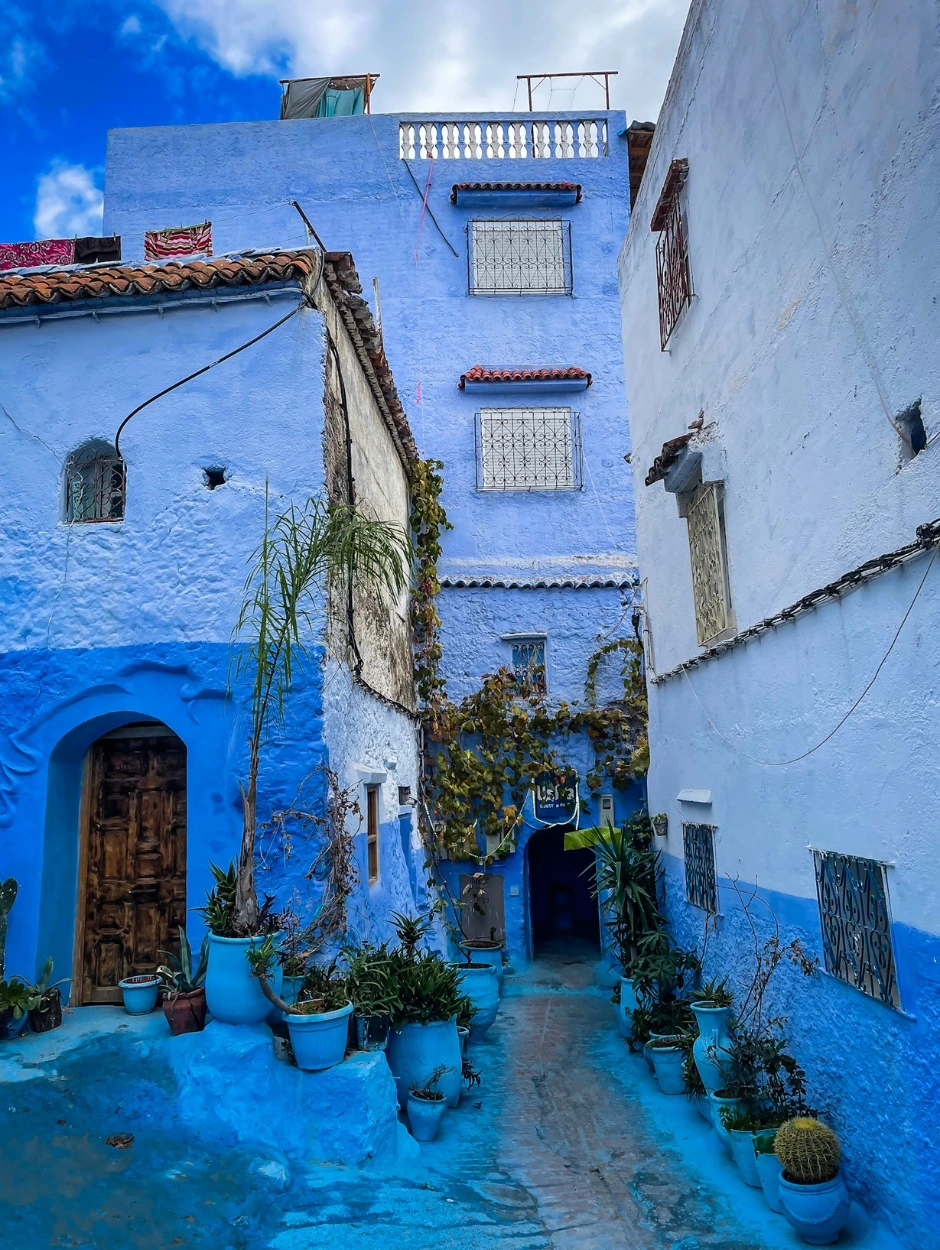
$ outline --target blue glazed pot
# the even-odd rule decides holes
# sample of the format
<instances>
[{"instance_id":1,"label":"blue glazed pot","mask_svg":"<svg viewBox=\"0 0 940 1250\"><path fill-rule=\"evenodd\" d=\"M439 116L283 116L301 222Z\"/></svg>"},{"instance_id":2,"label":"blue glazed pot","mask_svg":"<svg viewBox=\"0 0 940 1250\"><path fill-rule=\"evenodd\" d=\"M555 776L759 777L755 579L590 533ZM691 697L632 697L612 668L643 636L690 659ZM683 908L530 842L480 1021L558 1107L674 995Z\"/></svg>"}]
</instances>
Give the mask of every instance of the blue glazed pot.
<instances>
[{"instance_id":1,"label":"blue glazed pot","mask_svg":"<svg viewBox=\"0 0 940 1250\"><path fill-rule=\"evenodd\" d=\"M781 1174L779 1181L779 1195L783 1213L789 1222L806 1242L813 1245L827 1245L836 1242L848 1218L850 1207L850 1201L842 1176L838 1175L830 1181L813 1185L796 1184L786 1179L786 1174Z\"/></svg>"},{"instance_id":2,"label":"blue glazed pot","mask_svg":"<svg viewBox=\"0 0 940 1250\"><path fill-rule=\"evenodd\" d=\"M657 1046L649 1048L657 1081L662 1093L668 1095L678 1095L685 1093L682 1075L683 1053L678 1047L671 1047L667 1048Z\"/></svg>"},{"instance_id":3,"label":"blue glazed pot","mask_svg":"<svg viewBox=\"0 0 940 1250\"><path fill-rule=\"evenodd\" d=\"M720 1113L721 1107L729 1107L736 1109L740 1104L740 1100L736 1098L720 1098L710 1091L708 1098L712 1112L712 1122L715 1132L725 1151L731 1155L731 1140L729 1131L722 1123Z\"/></svg>"},{"instance_id":4,"label":"blue glazed pot","mask_svg":"<svg viewBox=\"0 0 940 1250\"><path fill-rule=\"evenodd\" d=\"M755 1163L764 1197L770 1209L778 1213L782 1212L779 1190L779 1183L782 1171L782 1165L774 1153L762 1153L755 1156Z\"/></svg>"},{"instance_id":5,"label":"blue glazed pot","mask_svg":"<svg viewBox=\"0 0 940 1250\"><path fill-rule=\"evenodd\" d=\"M147 1014L153 1011L156 1005L159 993L159 980L154 976L145 976L141 975L128 978L119 982L119 987L122 993L125 1010L130 1014Z\"/></svg>"},{"instance_id":6,"label":"blue glazed pot","mask_svg":"<svg viewBox=\"0 0 940 1250\"><path fill-rule=\"evenodd\" d=\"M470 1023L470 1036L472 1041L482 1040L496 1019L499 1003L499 992L494 966L490 964L456 964L452 965L457 968L461 993L469 997L474 1008Z\"/></svg>"},{"instance_id":7,"label":"blue glazed pot","mask_svg":"<svg viewBox=\"0 0 940 1250\"><path fill-rule=\"evenodd\" d=\"M495 969L498 989L501 989L503 980L503 956L502 947L478 947L468 943L461 943L460 947L472 960L476 964L489 964Z\"/></svg>"},{"instance_id":8,"label":"blue glazed pot","mask_svg":"<svg viewBox=\"0 0 940 1250\"><path fill-rule=\"evenodd\" d=\"M26 1012L18 1019L14 1017L13 1008L5 1008L0 1013L0 1040L14 1040L26 1029L28 1018Z\"/></svg>"},{"instance_id":9,"label":"blue glazed pot","mask_svg":"<svg viewBox=\"0 0 940 1250\"><path fill-rule=\"evenodd\" d=\"M728 1025L731 1008L704 1004L692 1004L691 1009L697 1021L699 1032L693 1046L694 1061L706 1090L710 1094L723 1087L730 1058L728 1047L730 1040Z\"/></svg>"},{"instance_id":10,"label":"blue glazed pot","mask_svg":"<svg viewBox=\"0 0 940 1250\"><path fill-rule=\"evenodd\" d=\"M295 1060L299 1068L306 1071L319 1071L335 1066L344 1060L348 1033L348 1019L353 1009L352 1003L348 1003L343 1007L332 1011L299 1015L283 1013L282 1018L287 1024Z\"/></svg>"},{"instance_id":11,"label":"blue glazed pot","mask_svg":"<svg viewBox=\"0 0 940 1250\"><path fill-rule=\"evenodd\" d=\"M731 1129L730 1134L730 1144L731 1154L738 1168L742 1180L748 1185L755 1188L761 1188L761 1182L757 1167L754 1146L754 1133L750 1131Z\"/></svg>"},{"instance_id":12,"label":"blue glazed pot","mask_svg":"<svg viewBox=\"0 0 940 1250\"><path fill-rule=\"evenodd\" d=\"M651 1070L655 1071L652 1055L652 1050L648 1042L667 1036L652 1032L651 1031L649 1041L644 1045L643 1054L646 1061Z\"/></svg>"},{"instance_id":13,"label":"blue glazed pot","mask_svg":"<svg viewBox=\"0 0 940 1250\"><path fill-rule=\"evenodd\" d=\"M462 1067L460 1047L455 1017L450 1020L421 1024L416 1023L400 1025L390 1031L386 1052L387 1062L395 1079L400 1109L405 1110L410 1088L424 1084L437 1066L444 1066L449 1069L437 1082L437 1087L444 1095L448 1106L455 1107L459 1104Z\"/></svg>"},{"instance_id":14,"label":"blue glazed pot","mask_svg":"<svg viewBox=\"0 0 940 1250\"><path fill-rule=\"evenodd\" d=\"M409 1092L406 1105L406 1110L412 1135L418 1142L430 1142L435 1138L443 1115L447 1105L446 1099L433 1100L418 1098Z\"/></svg>"},{"instance_id":15,"label":"blue glazed pot","mask_svg":"<svg viewBox=\"0 0 940 1250\"><path fill-rule=\"evenodd\" d=\"M620 978L620 999L617 1009L618 1028L621 1036L628 1039L632 1033L632 1014L638 1004L631 978Z\"/></svg>"},{"instance_id":16,"label":"blue glazed pot","mask_svg":"<svg viewBox=\"0 0 940 1250\"><path fill-rule=\"evenodd\" d=\"M266 939L262 936L251 938L227 938L209 934L209 956L205 984L208 1009L217 1020L231 1024L251 1024L264 1022L272 1011L272 1006L262 991L259 981L251 973L246 954L249 949L260 946ZM281 966L276 962L268 981L276 996L280 996L283 978ZM275 938L275 945L281 935L277 934Z\"/></svg>"}]
</instances>

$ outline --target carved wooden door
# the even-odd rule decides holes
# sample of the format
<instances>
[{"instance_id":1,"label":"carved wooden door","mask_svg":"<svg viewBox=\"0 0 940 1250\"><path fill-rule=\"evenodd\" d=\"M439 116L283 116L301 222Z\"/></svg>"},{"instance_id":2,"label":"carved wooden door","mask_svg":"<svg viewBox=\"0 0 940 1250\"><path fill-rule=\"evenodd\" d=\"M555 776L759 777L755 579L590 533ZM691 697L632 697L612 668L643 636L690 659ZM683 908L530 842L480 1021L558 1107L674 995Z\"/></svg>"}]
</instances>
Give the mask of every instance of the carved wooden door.
<instances>
[{"instance_id":1,"label":"carved wooden door","mask_svg":"<svg viewBox=\"0 0 940 1250\"><path fill-rule=\"evenodd\" d=\"M186 925L186 748L175 735L103 738L92 747L84 920L82 1003L121 1002L120 979L153 971L160 960L159 951L174 948L177 925Z\"/></svg>"}]
</instances>

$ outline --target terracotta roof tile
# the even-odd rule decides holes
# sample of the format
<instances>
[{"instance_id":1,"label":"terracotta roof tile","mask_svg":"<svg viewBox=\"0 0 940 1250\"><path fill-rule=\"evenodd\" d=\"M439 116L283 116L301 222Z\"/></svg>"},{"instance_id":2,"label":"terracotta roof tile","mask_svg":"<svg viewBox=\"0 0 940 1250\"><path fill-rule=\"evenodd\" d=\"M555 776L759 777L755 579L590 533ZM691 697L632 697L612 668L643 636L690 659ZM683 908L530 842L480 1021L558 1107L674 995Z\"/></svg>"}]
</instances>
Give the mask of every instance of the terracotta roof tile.
<instances>
[{"instance_id":1,"label":"terracotta roof tile","mask_svg":"<svg viewBox=\"0 0 940 1250\"><path fill-rule=\"evenodd\" d=\"M576 193L576 202L580 202L582 197L582 184L565 181L559 182L461 182L453 185L450 197L451 203L457 203L458 192L541 192Z\"/></svg>"},{"instance_id":2,"label":"terracotta roof tile","mask_svg":"<svg viewBox=\"0 0 940 1250\"><path fill-rule=\"evenodd\" d=\"M661 451L654 461L645 479L645 484L649 486L665 478L668 471L678 459L681 452L694 436L694 432L687 432L664 443Z\"/></svg>"},{"instance_id":3,"label":"terracotta roof tile","mask_svg":"<svg viewBox=\"0 0 940 1250\"><path fill-rule=\"evenodd\" d=\"M221 257L210 260L171 261L160 264L125 264L7 272L0 274L0 309L75 302L81 300L133 297L225 286L247 286L305 278L317 270L316 252L302 250L253 256Z\"/></svg>"},{"instance_id":4,"label":"terracotta roof tile","mask_svg":"<svg viewBox=\"0 0 940 1250\"><path fill-rule=\"evenodd\" d=\"M460 389L464 389L467 383L497 383L516 382L585 380L587 385L591 384L592 374L578 367L556 368L501 369L488 369L476 364L460 376L458 384Z\"/></svg>"}]
</instances>

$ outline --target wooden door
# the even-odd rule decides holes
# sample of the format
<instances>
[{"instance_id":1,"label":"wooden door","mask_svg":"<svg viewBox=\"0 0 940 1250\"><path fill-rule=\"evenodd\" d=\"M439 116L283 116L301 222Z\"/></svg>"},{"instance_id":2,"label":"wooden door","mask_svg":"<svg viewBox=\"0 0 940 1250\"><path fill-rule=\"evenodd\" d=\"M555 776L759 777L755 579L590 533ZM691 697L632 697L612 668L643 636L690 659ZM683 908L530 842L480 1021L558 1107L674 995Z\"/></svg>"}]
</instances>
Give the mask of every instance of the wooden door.
<instances>
[{"instance_id":1,"label":"wooden door","mask_svg":"<svg viewBox=\"0 0 940 1250\"><path fill-rule=\"evenodd\" d=\"M463 937L467 939L505 940L504 876L498 874L460 874L461 902L466 905L461 911L461 925Z\"/></svg>"},{"instance_id":2,"label":"wooden door","mask_svg":"<svg viewBox=\"0 0 940 1250\"><path fill-rule=\"evenodd\" d=\"M158 951L174 948L177 925L186 925L186 748L175 735L127 736L127 729L119 736L102 738L93 745L90 766L85 880L82 979L82 1003L120 1003L119 981L128 976L153 972L160 959Z\"/></svg>"}]
</instances>

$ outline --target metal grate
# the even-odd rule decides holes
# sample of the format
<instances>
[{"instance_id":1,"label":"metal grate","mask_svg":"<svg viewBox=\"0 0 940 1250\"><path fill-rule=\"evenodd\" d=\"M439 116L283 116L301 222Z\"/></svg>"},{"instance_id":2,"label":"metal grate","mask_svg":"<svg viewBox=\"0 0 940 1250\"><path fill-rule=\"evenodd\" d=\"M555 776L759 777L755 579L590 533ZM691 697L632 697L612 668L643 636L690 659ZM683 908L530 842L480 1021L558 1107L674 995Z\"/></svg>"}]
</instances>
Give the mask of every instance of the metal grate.
<instances>
[{"instance_id":1,"label":"metal grate","mask_svg":"<svg viewBox=\"0 0 940 1250\"><path fill-rule=\"evenodd\" d=\"M814 857L825 966L829 973L880 1002L896 1009L901 1008L891 933L891 924L884 865L876 861L837 853L814 850Z\"/></svg>"},{"instance_id":2,"label":"metal grate","mask_svg":"<svg viewBox=\"0 0 940 1250\"><path fill-rule=\"evenodd\" d=\"M717 913L718 909L714 846L715 825L683 822L683 835L686 900L691 904L711 913Z\"/></svg>"},{"instance_id":3,"label":"metal grate","mask_svg":"<svg viewBox=\"0 0 940 1250\"><path fill-rule=\"evenodd\" d=\"M404 160L425 159L547 159L600 158L609 155L607 119L583 118L576 120L495 121L491 122L458 121L402 122L399 126L399 157Z\"/></svg>"},{"instance_id":4,"label":"metal grate","mask_svg":"<svg viewBox=\"0 0 940 1250\"><path fill-rule=\"evenodd\" d=\"M508 409L484 409L476 414L477 489L483 491L502 491L567 490L580 489L582 482L580 414L565 408L512 408Z\"/></svg>"},{"instance_id":5,"label":"metal grate","mask_svg":"<svg viewBox=\"0 0 940 1250\"><path fill-rule=\"evenodd\" d=\"M572 275L570 241L570 222L559 219L499 219L474 219L469 224L470 246L468 250L470 293L474 295L531 294L551 295L570 294L572 290Z\"/></svg>"},{"instance_id":6,"label":"metal grate","mask_svg":"<svg viewBox=\"0 0 940 1250\"><path fill-rule=\"evenodd\" d=\"M684 309L691 301L693 293L685 227L677 190L666 210L656 247L656 257L661 349L665 352L667 343Z\"/></svg>"},{"instance_id":7,"label":"metal grate","mask_svg":"<svg viewBox=\"0 0 940 1250\"><path fill-rule=\"evenodd\" d=\"M511 645L512 651L512 666L518 688L527 693L545 694L547 688L545 662L545 638L533 637L514 640Z\"/></svg>"},{"instance_id":8,"label":"metal grate","mask_svg":"<svg viewBox=\"0 0 940 1250\"><path fill-rule=\"evenodd\" d=\"M97 446L79 450L68 459L66 466L66 520L70 523L106 522L123 520L125 505L125 466L123 460L115 455L113 451Z\"/></svg>"},{"instance_id":9,"label":"metal grate","mask_svg":"<svg viewBox=\"0 0 940 1250\"><path fill-rule=\"evenodd\" d=\"M718 483L710 483L702 487L688 510L688 535L690 551L697 640L702 646L730 626L730 608L722 529L722 519Z\"/></svg>"}]
</instances>

